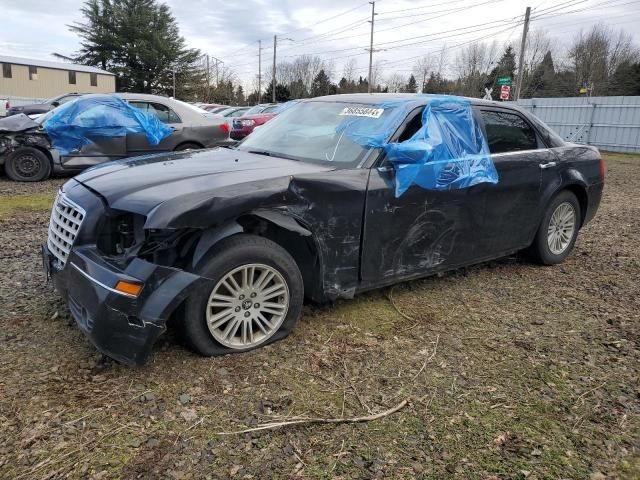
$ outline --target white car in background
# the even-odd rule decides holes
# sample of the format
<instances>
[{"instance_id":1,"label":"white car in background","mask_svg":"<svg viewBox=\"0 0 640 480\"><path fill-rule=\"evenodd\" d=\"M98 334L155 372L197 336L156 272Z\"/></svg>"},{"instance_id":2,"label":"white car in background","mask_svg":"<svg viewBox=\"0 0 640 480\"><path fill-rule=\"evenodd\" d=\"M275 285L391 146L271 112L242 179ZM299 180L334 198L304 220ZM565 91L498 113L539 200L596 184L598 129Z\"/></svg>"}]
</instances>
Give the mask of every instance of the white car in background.
<instances>
[{"instance_id":1,"label":"white car in background","mask_svg":"<svg viewBox=\"0 0 640 480\"><path fill-rule=\"evenodd\" d=\"M8 98L0 96L0 117L2 117L6 116L8 111L10 107L10 103Z\"/></svg>"}]
</instances>

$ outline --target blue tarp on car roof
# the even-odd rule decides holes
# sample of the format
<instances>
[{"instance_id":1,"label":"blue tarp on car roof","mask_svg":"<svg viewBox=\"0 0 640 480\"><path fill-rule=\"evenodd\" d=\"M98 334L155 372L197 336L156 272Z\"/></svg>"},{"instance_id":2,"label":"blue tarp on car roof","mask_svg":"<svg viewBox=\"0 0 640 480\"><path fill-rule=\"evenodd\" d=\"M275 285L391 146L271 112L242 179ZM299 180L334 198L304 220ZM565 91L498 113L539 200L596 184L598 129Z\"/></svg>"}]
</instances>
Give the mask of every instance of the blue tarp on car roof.
<instances>
[{"instance_id":1,"label":"blue tarp on car roof","mask_svg":"<svg viewBox=\"0 0 640 480\"><path fill-rule=\"evenodd\" d=\"M53 146L63 155L79 150L82 146L92 143L93 138L125 137L128 133L144 133L152 146L156 145L172 133L171 129L162 123L155 115L146 113L130 105L119 97L108 95L90 95L80 97L57 108L42 122L42 126L50 138Z\"/></svg>"},{"instance_id":2,"label":"blue tarp on car roof","mask_svg":"<svg viewBox=\"0 0 640 480\"><path fill-rule=\"evenodd\" d=\"M480 126L475 119L470 102L464 98L453 96L428 95L429 99L422 112L422 125L412 137L402 142L387 143L412 109L417 105L413 102L397 101L382 103L358 112L354 111L354 116L342 123L338 130L352 140L364 146L384 149L387 161L393 165L395 172L395 193L398 198L413 184L426 189L441 190L466 188L481 183L498 183L498 175L490 156L487 140ZM392 114L383 114L390 109Z\"/></svg>"}]
</instances>

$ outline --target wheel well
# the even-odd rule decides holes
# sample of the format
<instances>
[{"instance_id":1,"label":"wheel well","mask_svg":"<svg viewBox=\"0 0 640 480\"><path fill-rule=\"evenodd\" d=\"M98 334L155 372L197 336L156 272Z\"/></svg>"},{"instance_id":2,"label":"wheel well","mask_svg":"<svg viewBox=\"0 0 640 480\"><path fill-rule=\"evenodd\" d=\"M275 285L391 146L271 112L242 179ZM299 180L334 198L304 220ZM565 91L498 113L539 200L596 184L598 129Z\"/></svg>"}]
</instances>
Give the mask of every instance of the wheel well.
<instances>
[{"instance_id":1,"label":"wheel well","mask_svg":"<svg viewBox=\"0 0 640 480\"><path fill-rule=\"evenodd\" d=\"M198 142L196 141L185 141L175 146L174 151L179 149L179 148L184 146L187 145L193 145L198 147L199 148L204 148L204 146Z\"/></svg>"},{"instance_id":2,"label":"wheel well","mask_svg":"<svg viewBox=\"0 0 640 480\"><path fill-rule=\"evenodd\" d=\"M292 256L301 272L304 282L305 296L312 299L320 299L321 291L321 261L317 245L312 236L302 236L297 232L293 232L260 217L253 215L246 215L236 219L245 232L264 237L276 243L282 247Z\"/></svg>"},{"instance_id":3,"label":"wheel well","mask_svg":"<svg viewBox=\"0 0 640 480\"><path fill-rule=\"evenodd\" d=\"M568 190L574 194L578 200L580 207L581 218L580 219L580 227L584 222L588 205L588 198L586 190L583 186L576 184L572 184L565 187L564 190Z\"/></svg>"}]
</instances>

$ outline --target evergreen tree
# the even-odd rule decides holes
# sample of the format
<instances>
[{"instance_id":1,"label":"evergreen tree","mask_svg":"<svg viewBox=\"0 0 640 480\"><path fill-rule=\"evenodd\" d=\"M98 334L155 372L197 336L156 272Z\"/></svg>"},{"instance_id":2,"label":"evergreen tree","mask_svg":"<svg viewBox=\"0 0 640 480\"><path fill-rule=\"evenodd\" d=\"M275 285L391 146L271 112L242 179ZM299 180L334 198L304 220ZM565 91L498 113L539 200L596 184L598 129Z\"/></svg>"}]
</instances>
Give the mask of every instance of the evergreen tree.
<instances>
[{"instance_id":1,"label":"evergreen tree","mask_svg":"<svg viewBox=\"0 0 640 480\"><path fill-rule=\"evenodd\" d=\"M506 49L495 68L490 73L487 80L486 87L493 88L492 97L495 101L500 99L500 87L497 83L497 79L500 77L509 77L514 80L515 68L516 70L515 55L512 47L509 45Z\"/></svg>"},{"instance_id":2,"label":"evergreen tree","mask_svg":"<svg viewBox=\"0 0 640 480\"><path fill-rule=\"evenodd\" d=\"M196 49L186 49L184 38L179 34L177 23L168 6L153 0L88 0L81 9L85 22L78 22L70 26L70 30L78 34L81 39L81 48L72 59L79 63L100 67L117 74L118 90L125 91L171 94L173 89L173 77L175 72L177 92L181 97L189 97L204 80L204 71L196 64L201 53Z\"/></svg>"},{"instance_id":3,"label":"evergreen tree","mask_svg":"<svg viewBox=\"0 0 640 480\"><path fill-rule=\"evenodd\" d=\"M620 95L633 96L640 95L640 62L632 63L628 62L624 62L617 68L611 78L609 88L609 95Z\"/></svg>"},{"instance_id":4,"label":"evergreen tree","mask_svg":"<svg viewBox=\"0 0 640 480\"><path fill-rule=\"evenodd\" d=\"M325 72L322 68L318 73L314 79L311 88L311 96L314 97L332 94L332 85L329 78ZM335 86L333 86L333 93L335 93Z\"/></svg>"},{"instance_id":5,"label":"evergreen tree","mask_svg":"<svg viewBox=\"0 0 640 480\"><path fill-rule=\"evenodd\" d=\"M240 84L236 89L235 96L235 104L238 105L244 105L246 100L245 99L243 88Z\"/></svg>"},{"instance_id":6,"label":"evergreen tree","mask_svg":"<svg viewBox=\"0 0 640 480\"><path fill-rule=\"evenodd\" d=\"M403 87L402 91L408 93L416 93L417 87L417 83L415 78L413 74L409 77L408 83Z\"/></svg>"},{"instance_id":7,"label":"evergreen tree","mask_svg":"<svg viewBox=\"0 0 640 480\"><path fill-rule=\"evenodd\" d=\"M526 98L543 97L547 97L552 96L555 78L555 70L551 52L547 51L542 61L535 69L531 75L526 86L523 90L522 97Z\"/></svg>"},{"instance_id":8,"label":"evergreen tree","mask_svg":"<svg viewBox=\"0 0 640 480\"><path fill-rule=\"evenodd\" d=\"M292 99L291 94L288 87L284 85L277 83L276 86L276 102L284 102ZM264 94L263 98L267 101L271 101L273 96L273 82L270 82L268 87Z\"/></svg>"}]
</instances>

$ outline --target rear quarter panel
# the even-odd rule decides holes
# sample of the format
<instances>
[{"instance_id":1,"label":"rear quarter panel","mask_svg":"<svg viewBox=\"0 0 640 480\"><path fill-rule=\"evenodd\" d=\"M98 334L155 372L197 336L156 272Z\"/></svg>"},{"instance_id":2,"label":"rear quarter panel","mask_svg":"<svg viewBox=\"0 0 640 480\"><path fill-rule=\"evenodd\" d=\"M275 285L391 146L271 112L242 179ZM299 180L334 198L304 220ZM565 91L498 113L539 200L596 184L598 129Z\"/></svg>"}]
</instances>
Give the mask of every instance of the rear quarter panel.
<instances>
[{"instance_id":1,"label":"rear quarter panel","mask_svg":"<svg viewBox=\"0 0 640 480\"><path fill-rule=\"evenodd\" d=\"M561 147L554 148L553 151L558 160L558 168L551 178L543 179L542 190L542 206L544 207L558 191L568 188L573 190L577 193L582 191L586 195L585 199L580 198L583 209L583 225L587 223L594 217L599 205L603 189L603 179L601 175L600 164L601 155L597 148L591 146L574 144L567 144Z\"/></svg>"}]
</instances>

